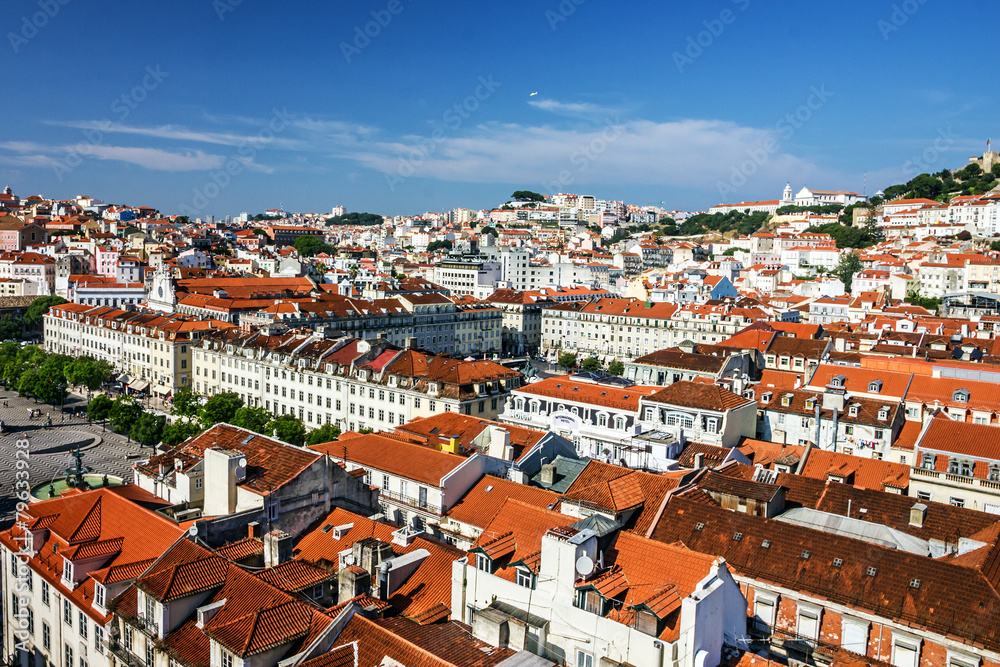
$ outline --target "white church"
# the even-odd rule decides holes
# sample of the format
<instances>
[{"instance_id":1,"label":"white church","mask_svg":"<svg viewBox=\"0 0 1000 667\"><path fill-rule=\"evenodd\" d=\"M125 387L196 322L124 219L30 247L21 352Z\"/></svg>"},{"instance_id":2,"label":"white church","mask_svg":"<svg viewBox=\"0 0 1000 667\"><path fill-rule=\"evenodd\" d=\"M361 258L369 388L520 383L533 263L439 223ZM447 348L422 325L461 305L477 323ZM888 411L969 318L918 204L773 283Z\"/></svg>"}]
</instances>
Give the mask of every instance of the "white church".
<instances>
[{"instance_id":1,"label":"white church","mask_svg":"<svg viewBox=\"0 0 1000 667\"><path fill-rule=\"evenodd\" d=\"M731 211L750 212L757 212L762 211L773 215L780 208L787 206L798 206L807 207L811 206L832 205L848 206L857 203L867 201L867 197L856 192L842 191L813 190L804 186L798 193L793 195L793 190L789 182L784 188L781 199L715 205L708 210L708 214L727 213Z\"/></svg>"}]
</instances>

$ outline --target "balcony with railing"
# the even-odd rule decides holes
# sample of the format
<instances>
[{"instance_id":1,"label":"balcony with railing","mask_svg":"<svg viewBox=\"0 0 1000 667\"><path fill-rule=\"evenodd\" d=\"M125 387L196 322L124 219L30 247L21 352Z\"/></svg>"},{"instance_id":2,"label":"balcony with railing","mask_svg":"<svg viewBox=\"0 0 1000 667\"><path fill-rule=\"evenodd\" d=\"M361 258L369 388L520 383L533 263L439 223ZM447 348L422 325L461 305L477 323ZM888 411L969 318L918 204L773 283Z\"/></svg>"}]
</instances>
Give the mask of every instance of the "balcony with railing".
<instances>
[{"instance_id":1,"label":"balcony with railing","mask_svg":"<svg viewBox=\"0 0 1000 667\"><path fill-rule=\"evenodd\" d=\"M107 649L118 660L129 667L144 667L144 663L138 656L134 654L128 649L116 638L112 638L107 643Z\"/></svg>"},{"instance_id":2,"label":"balcony with railing","mask_svg":"<svg viewBox=\"0 0 1000 667\"><path fill-rule=\"evenodd\" d=\"M422 502L418 499L393 491L382 489L379 493L379 497L390 500L398 504L400 504L438 516L443 516L443 510L440 505L424 501Z\"/></svg>"},{"instance_id":3,"label":"balcony with railing","mask_svg":"<svg viewBox=\"0 0 1000 667\"><path fill-rule=\"evenodd\" d=\"M994 492L1000 492L1000 480L995 480L983 479L975 477L930 469L917 467L911 469L911 476L928 479L928 481L935 480L940 483L944 482L946 486L955 486L961 488L966 488L971 487L980 489L987 493Z\"/></svg>"}]
</instances>

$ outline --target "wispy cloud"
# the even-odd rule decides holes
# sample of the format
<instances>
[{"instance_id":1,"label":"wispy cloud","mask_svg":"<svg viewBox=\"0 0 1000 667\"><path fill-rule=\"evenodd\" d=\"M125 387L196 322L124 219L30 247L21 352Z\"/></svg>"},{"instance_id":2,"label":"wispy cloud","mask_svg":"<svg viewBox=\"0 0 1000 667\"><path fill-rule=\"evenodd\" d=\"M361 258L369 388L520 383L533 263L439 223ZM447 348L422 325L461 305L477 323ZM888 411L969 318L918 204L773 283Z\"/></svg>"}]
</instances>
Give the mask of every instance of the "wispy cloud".
<instances>
[{"instance_id":1,"label":"wispy cloud","mask_svg":"<svg viewBox=\"0 0 1000 667\"><path fill-rule=\"evenodd\" d=\"M693 119L668 122L645 120L614 121L608 126L593 126L587 129L492 123L478 126L464 136L448 137L438 141L432 154L424 156L417 170L417 176L457 182L548 182L569 171L577 184L643 184L670 187L711 187L719 180L728 179L732 168L746 160L748 155L778 138L775 130L746 127L726 121ZM406 137L392 142L372 142L338 154L379 171L392 174L398 167L399 161L430 141L430 137ZM815 172L818 168L803 158L779 150L772 154L756 175L762 182ZM615 138L609 141L609 128L614 129Z\"/></svg>"},{"instance_id":2,"label":"wispy cloud","mask_svg":"<svg viewBox=\"0 0 1000 667\"><path fill-rule=\"evenodd\" d=\"M613 108L591 103L577 102L562 102L552 99L532 99L527 102L532 107L561 116L575 118L591 118L622 113L620 109Z\"/></svg>"},{"instance_id":3,"label":"wispy cloud","mask_svg":"<svg viewBox=\"0 0 1000 667\"><path fill-rule=\"evenodd\" d=\"M53 166L67 155L74 154L104 160L125 162L156 171L194 171L218 168L225 160L224 156L209 154L199 150L175 152L152 148L116 146L99 144L73 145L50 145L31 142L0 142L0 150L12 151L14 155L0 155L0 164L45 167Z\"/></svg>"}]
</instances>

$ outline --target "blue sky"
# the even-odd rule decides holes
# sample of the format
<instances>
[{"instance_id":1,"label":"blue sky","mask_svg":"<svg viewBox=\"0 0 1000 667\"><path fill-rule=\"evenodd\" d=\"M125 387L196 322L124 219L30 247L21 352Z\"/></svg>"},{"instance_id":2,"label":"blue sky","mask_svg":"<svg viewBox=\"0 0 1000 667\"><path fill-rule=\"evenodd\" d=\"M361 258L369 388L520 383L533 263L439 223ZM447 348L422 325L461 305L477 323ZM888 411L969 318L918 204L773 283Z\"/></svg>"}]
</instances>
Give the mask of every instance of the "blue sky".
<instances>
[{"instance_id":1,"label":"blue sky","mask_svg":"<svg viewBox=\"0 0 1000 667\"><path fill-rule=\"evenodd\" d=\"M209 0L127 3L104 0L6 0L0 11L7 33L1 46L6 96L0 112L0 186L10 184L18 194L66 198L85 193L115 203L157 206L162 212L223 215L282 206L291 211L327 211L334 205L386 214L494 206L516 189L575 192L678 209L703 209L718 202L777 198L783 186L857 190L869 193L922 172L959 167L984 150L998 98L988 74L995 57L989 34L997 13L992 3L895 2L766 3L761 0L719 0L695 3L612 3L602 0L467 2L404 0L319 1Z\"/></svg>"}]
</instances>

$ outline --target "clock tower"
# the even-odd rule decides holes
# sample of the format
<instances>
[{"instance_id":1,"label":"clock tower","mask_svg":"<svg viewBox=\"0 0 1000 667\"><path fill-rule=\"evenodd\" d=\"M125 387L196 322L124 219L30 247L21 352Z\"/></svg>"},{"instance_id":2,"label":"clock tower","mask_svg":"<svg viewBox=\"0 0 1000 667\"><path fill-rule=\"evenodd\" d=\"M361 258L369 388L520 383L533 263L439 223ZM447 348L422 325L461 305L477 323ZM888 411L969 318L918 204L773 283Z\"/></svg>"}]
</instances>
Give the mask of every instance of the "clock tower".
<instances>
[{"instance_id":1,"label":"clock tower","mask_svg":"<svg viewBox=\"0 0 1000 667\"><path fill-rule=\"evenodd\" d=\"M173 278L165 267L162 264L152 275L147 293L147 302L151 308L168 313L174 313L177 302Z\"/></svg>"}]
</instances>

